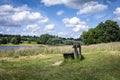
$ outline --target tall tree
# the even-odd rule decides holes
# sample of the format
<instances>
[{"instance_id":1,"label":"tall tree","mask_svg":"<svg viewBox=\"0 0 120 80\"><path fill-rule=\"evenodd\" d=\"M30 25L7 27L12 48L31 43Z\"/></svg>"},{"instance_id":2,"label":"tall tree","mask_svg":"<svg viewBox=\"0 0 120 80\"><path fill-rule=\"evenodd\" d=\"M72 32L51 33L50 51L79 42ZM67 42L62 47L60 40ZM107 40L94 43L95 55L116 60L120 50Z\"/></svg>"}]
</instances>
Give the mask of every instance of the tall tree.
<instances>
[{"instance_id":1,"label":"tall tree","mask_svg":"<svg viewBox=\"0 0 120 80\"><path fill-rule=\"evenodd\" d=\"M111 20L107 20L103 23L104 22L99 23L97 27L92 29L90 29L86 32L83 32L81 36L82 40L85 44L92 44L106 42L120 41L120 28L118 24L117 23L117 22Z\"/></svg>"}]
</instances>

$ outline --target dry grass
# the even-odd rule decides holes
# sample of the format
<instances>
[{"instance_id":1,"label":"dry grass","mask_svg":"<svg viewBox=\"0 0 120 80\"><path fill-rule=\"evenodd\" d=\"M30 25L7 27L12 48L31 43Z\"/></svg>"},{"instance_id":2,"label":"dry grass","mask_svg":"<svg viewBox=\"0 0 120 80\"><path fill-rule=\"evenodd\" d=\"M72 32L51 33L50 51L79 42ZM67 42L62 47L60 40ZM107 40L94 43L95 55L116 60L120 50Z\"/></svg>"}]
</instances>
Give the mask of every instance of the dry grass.
<instances>
[{"instance_id":1,"label":"dry grass","mask_svg":"<svg viewBox=\"0 0 120 80\"><path fill-rule=\"evenodd\" d=\"M90 54L95 53L102 52L106 54L109 54L120 55L120 42L116 42L112 43L105 43L92 45L86 46L82 46L82 53L85 54Z\"/></svg>"}]
</instances>

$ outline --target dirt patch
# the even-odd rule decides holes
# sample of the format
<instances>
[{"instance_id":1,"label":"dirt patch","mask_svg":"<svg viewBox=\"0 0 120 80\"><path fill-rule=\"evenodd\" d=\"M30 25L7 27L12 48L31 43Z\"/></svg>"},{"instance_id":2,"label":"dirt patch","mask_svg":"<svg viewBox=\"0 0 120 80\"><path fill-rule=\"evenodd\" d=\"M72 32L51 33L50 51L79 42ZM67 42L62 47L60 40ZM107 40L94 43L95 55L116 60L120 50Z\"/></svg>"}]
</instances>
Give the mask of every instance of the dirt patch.
<instances>
[{"instance_id":1,"label":"dirt patch","mask_svg":"<svg viewBox=\"0 0 120 80\"><path fill-rule=\"evenodd\" d=\"M46 54L38 54L40 55L27 56L21 56L17 58L9 57L2 57L1 56L0 61L4 60L11 61L17 61L24 60L35 59L36 58L43 59L47 58L52 57L52 55Z\"/></svg>"},{"instance_id":2,"label":"dirt patch","mask_svg":"<svg viewBox=\"0 0 120 80\"><path fill-rule=\"evenodd\" d=\"M54 63L53 62L52 66L59 66L62 62L63 61L58 61Z\"/></svg>"}]
</instances>

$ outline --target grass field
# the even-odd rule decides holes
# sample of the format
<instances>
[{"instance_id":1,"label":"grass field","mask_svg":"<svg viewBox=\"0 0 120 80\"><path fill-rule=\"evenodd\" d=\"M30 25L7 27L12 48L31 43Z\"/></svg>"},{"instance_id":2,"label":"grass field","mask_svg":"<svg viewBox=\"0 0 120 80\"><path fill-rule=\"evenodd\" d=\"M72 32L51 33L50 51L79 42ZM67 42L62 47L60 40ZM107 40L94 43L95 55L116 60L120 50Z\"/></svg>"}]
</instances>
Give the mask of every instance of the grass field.
<instances>
[{"instance_id":1,"label":"grass field","mask_svg":"<svg viewBox=\"0 0 120 80\"><path fill-rule=\"evenodd\" d=\"M85 59L81 61L79 60L70 60L64 61L62 54L63 52L67 52L73 50L72 47L73 46L46 46L38 48L25 49L15 50L10 50L0 51L0 80L120 80L120 42L116 42L114 43L110 43L85 46L82 46L82 53L85 58ZM61 61L63 62L59 65L55 65L53 66L54 63L58 62Z\"/></svg>"}]
</instances>

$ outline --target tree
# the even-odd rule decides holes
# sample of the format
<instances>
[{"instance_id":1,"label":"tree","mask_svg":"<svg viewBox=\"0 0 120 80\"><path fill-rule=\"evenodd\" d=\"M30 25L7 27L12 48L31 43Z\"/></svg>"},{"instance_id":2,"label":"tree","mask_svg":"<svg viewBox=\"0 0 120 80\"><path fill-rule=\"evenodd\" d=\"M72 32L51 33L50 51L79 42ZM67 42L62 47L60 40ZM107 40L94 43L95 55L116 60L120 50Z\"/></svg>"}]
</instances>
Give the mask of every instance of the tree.
<instances>
[{"instance_id":1,"label":"tree","mask_svg":"<svg viewBox=\"0 0 120 80\"><path fill-rule=\"evenodd\" d=\"M31 39L28 39L28 43L31 44Z\"/></svg>"},{"instance_id":2,"label":"tree","mask_svg":"<svg viewBox=\"0 0 120 80\"><path fill-rule=\"evenodd\" d=\"M19 45L20 42L21 44L21 36L20 35L16 35L15 37L17 40Z\"/></svg>"},{"instance_id":3,"label":"tree","mask_svg":"<svg viewBox=\"0 0 120 80\"><path fill-rule=\"evenodd\" d=\"M13 37L11 40L11 43L14 44L19 44L17 39L15 38L17 37Z\"/></svg>"},{"instance_id":4,"label":"tree","mask_svg":"<svg viewBox=\"0 0 120 80\"><path fill-rule=\"evenodd\" d=\"M74 41L72 40L64 40L64 44L67 45L73 45L74 43Z\"/></svg>"},{"instance_id":5,"label":"tree","mask_svg":"<svg viewBox=\"0 0 120 80\"><path fill-rule=\"evenodd\" d=\"M2 43L0 44L7 44L8 42L7 38L2 38L0 42Z\"/></svg>"},{"instance_id":6,"label":"tree","mask_svg":"<svg viewBox=\"0 0 120 80\"><path fill-rule=\"evenodd\" d=\"M50 38L47 42L46 44L52 45L56 45L63 44L63 43L62 39L58 38Z\"/></svg>"},{"instance_id":7,"label":"tree","mask_svg":"<svg viewBox=\"0 0 120 80\"><path fill-rule=\"evenodd\" d=\"M49 39L55 37L53 36L48 34L44 34L42 35L41 35L39 39L37 41L38 44L47 44L47 42Z\"/></svg>"},{"instance_id":8,"label":"tree","mask_svg":"<svg viewBox=\"0 0 120 80\"><path fill-rule=\"evenodd\" d=\"M97 27L92 29L90 29L86 32L83 32L81 36L82 40L84 43L85 44L92 44L106 42L104 43L109 42L116 41L120 41L120 28L118 24L117 23L117 22L109 20L107 20L103 23L104 22L99 23Z\"/></svg>"}]
</instances>

